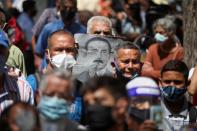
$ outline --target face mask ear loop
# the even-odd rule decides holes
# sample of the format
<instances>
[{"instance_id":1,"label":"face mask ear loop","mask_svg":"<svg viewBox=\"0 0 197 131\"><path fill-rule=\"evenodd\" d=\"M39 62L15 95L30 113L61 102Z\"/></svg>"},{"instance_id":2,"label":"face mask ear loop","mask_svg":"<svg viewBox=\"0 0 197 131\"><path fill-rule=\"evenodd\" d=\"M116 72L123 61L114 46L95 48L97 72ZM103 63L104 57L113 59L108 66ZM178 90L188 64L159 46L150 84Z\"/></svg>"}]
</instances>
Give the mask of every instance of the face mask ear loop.
<instances>
[{"instance_id":1,"label":"face mask ear loop","mask_svg":"<svg viewBox=\"0 0 197 131\"><path fill-rule=\"evenodd\" d=\"M3 27L2 28L3 31L7 25L7 23L4 23Z\"/></svg>"},{"instance_id":2,"label":"face mask ear loop","mask_svg":"<svg viewBox=\"0 0 197 131\"><path fill-rule=\"evenodd\" d=\"M52 58L51 58L49 49L47 49L48 55L49 56L48 61L52 62Z\"/></svg>"}]
</instances>

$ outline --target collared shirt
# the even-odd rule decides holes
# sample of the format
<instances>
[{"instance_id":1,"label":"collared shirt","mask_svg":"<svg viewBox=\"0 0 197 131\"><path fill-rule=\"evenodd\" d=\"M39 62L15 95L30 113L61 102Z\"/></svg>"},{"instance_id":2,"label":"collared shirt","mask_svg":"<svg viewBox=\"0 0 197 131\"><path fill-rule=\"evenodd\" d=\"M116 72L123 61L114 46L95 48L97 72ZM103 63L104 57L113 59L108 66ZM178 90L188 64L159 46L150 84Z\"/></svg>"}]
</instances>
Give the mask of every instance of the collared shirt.
<instances>
[{"instance_id":1,"label":"collared shirt","mask_svg":"<svg viewBox=\"0 0 197 131\"><path fill-rule=\"evenodd\" d=\"M167 108L162 99L161 104L161 105L163 112L163 121L165 129L165 130L172 131L179 131L182 126L190 124L189 123L189 118L188 103L186 99L185 99L183 103L183 108L182 108L183 110L177 115L173 115Z\"/></svg>"},{"instance_id":2,"label":"collared shirt","mask_svg":"<svg viewBox=\"0 0 197 131\"><path fill-rule=\"evenodd\" d=\"M86 28L82 25L76 22L73 22L69 27L65 28L65 26L62 20L58 20L53 22L46 24L48 25L45 25L38 38L36 46L36 54L38 54L42 56L44 56L45 52L45 48L46 49L48 44L47 41L48 38L52 33L61 29L65 29L63 30L68 31L72 33L72 34L79 33L86 33Z\"/></svg>"},{"instance_id":3,"label":"collared shirt","mask_svg":"<svg viewBox=\"0 0 197 131\"><path fill-rule=\"evenodd\" d=\"M59 15L58 17L56 8L48 8L46 9L45 9L41 15L38 20L35 24L32 30L33 34L33 35L38 36L43 28L44 26L45 25L50 22L52 22L59 19Z\"/></svg>"},{"instance_id":4,"label":"collared shirt","mask_svg":"<svg viewBox=\"0 0 197 131\"><path fill-rule=\"evenodd\" d=\"M22 101L33 105L34 103L34 98L32 89L31 89L29 84L23 79L25 78L17 78L19 79L12 78L5 73L4 74L3 81L4 85L3 88L0 93L0 114L2 113L4 109L15 102L17 102Z\"/></svg>"}]
</instances>

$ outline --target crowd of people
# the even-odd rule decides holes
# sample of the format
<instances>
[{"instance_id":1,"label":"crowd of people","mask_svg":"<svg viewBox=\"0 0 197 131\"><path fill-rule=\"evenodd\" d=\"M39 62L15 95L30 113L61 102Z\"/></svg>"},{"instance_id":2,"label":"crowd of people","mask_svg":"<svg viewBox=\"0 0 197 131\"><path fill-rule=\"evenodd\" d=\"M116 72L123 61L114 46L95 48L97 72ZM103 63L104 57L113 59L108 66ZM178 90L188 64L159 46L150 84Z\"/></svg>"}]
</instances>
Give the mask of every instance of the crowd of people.
<instances>
[{"instance_id":1,"label":"crowd of people","mask_svg":"<svg viewBox=\"0 0 197 131\"><path fill-rule=\"evenodd\" d=\"M15 6L17 0L2 0L0 6L0 114L0 130L3 131L193 131L197 130L197 110L195 97L197 93L197 66L190 70L184 61L183 32L183 21L181 0L86 0L58 0L50 1L53 6L45 9L39 17L37 21L33 21L37 13L36 0L24 0L22 4L22 10ZM76 34L83 34L92 38L86 41L83 50L77 40ZM79 76L75 68L80 64L86 65L78 68L83 71ZM115 40L118 46L114 48L113 43L108 41L109 38ZM92 61L81 59L87 57L96 57ZM80 56L82 51L86 50L85 55ZM85 37L81 37L81 41L85 41Z\"/></svg>"}]
</instances>

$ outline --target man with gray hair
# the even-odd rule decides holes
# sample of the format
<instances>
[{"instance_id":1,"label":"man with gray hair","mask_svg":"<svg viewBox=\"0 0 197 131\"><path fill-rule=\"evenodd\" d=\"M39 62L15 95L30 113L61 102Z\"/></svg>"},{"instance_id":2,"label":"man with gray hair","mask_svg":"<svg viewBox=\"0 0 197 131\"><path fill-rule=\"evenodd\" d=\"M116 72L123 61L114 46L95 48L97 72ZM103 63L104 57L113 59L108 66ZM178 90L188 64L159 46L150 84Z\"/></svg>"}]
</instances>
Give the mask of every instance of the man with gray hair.
<instances>
[{"instance_id":1,"label":"man with gray hair","mask_svg":"<svg viewBox=\"0 0 197 131\"><path fill-rule=\"evenodd\" d=\"M87 26L87 33L90 34L95 34L105 36L109 35L113 35L112 27L112 23L110 19L104 16L95 16L91 17L88 21Z\"/></svg>"},{"instance_id":2,"label":"man with gray hair","mask_svg":"<svg viewBox=\"0 0 197 131\"><path fill-rule=\"evenodd\" d=\"M112 63L113 68L114 66L115 72L115 77L120 80L125 86L130 80L135 78L136 77L141 75L141 71L142 63L140 62L140 58L141 56L140 51L138 47L132 43L128 42L126 42L118 47L117 48L115 54L115 58L114 63Z\"/></svg>"},{"instance_id":3,"label":"man with gray hair","mask_svg":"<svg viewBox=\"0 0 197 131\"><path fill-rule=\"evenodd\" d=\"M44 131L48 131L49 129L53 131L82 131L86 130L86 128L78 124L67 119L67 117L69 114L72 98L72 80L70 72L61 70L54 70L50 72L49 72L45 75L41 81L40 87L39 89L40 99L38 103L38 110L40 114L41 126L41 130Z\"/></svg>"}]
</instances>

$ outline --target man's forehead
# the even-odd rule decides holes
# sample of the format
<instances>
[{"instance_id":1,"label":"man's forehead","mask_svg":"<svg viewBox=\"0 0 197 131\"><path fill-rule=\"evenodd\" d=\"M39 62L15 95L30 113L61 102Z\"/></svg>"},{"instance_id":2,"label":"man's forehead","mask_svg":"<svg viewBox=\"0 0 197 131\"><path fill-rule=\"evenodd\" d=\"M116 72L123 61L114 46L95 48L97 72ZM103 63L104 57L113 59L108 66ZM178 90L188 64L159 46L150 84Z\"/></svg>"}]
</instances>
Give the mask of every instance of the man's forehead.
<instances>
[{"instance_id":1,"label":"man's forehead","mask_svg":"<svg viewBox=\"0 0 197 131\"><path fill-rule=\"evenodd\" d=\"M93 28L91 29L96 30L101 30L102 29L111 30L109 23L104 21L95 21L93 25Z\"/></svg>"},{"instance_id":2,"label":"man's forehead","mask_svg":"<svg viewBox=\"0 0 197 131\"><path fill-rule=\"evenodd\" d=\"M55 35L51 37L51 45L52 47L61 46L74 46L75 45L75 41L74 38L71 37L71 36L64 34L66 35Z\"/></svg>"},{"instance_id":3,"label":"man's forehead","mask_svg":"<svg viewBox=\"0 0 197 131\"><path fill-rule=\"evenodd\" d=\"M89 47L92 48L97 48L104 47L108 48L108 46L109 46L107 42L100 40L95 40L88 43L88 49Z\"/></svg>"},{"instance_id":4,"label":"man's forehead","mask_svg":"<svg viewBox=\"0 0 197 131\"><path fill-rule=\"evenodd\" d=\"M162 78L170 78L168 79L173 78L178 78L176 79L183 78L184 80L184 74L181 73L177 71L167 71L162 73Z\"/></svg>"},{"instance_id":5,"label":"man's forehead","mask_svg":"<svg viewBox=\"0 0 197 131\"><path fill-rule=\"evenodd\" d=\"M133 57L134 56L138 56L136 57L140 56L140 54L139 50L135 49L126 49L120 48L122 49L119 49L117 53L119 57L129 56Z\"/></svg>"},{"instance_id":6,"label":"man's forehead","mask_svg":"<svg viewBox=\"0 0 197 131\"><path fill-rule=\"evenodd\" d=\"M63 78L51 75L51 76L48 77L47 82L48 87L53 86L51 85L56 85L65 84L63 85L68 86L70 84L70 80L63 79Z\"/></svg>"}]
</instances>

